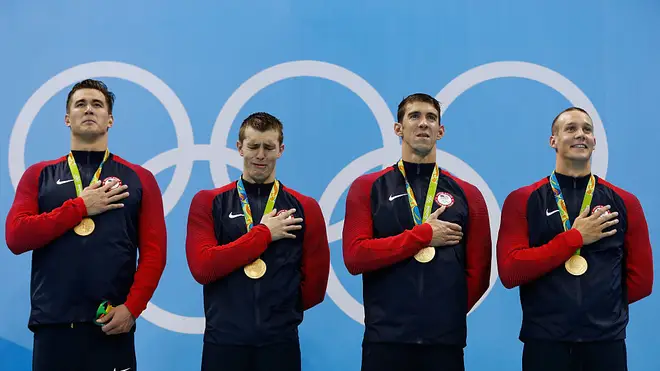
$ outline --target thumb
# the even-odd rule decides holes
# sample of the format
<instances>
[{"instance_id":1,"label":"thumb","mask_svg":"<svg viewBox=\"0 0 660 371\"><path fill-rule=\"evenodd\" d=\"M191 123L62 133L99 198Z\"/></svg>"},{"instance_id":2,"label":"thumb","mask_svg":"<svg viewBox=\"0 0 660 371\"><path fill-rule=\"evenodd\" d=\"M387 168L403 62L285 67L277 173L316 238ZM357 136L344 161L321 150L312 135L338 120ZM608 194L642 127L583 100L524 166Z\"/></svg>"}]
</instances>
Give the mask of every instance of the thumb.
<instances>
[{"instance_id":1,"label":"thumb","mask_svg":"<svg viewBox=\"0 0 660 371\"><path fill-rule=\"evenodd\" d=\"M584 208L579 215L579 217L584 218L586 218L588 216L589 212L589 208L588 206Z\"/></svg>"},{"instance_id":2,"label":"thumb","mask_svg":"<svg viewBox=\"0 0 660 371\"><path fill-rule=\"evenodd\" d=\"M115 314L114 308L113 308L106 314L97 320L98 323L105 323L109 322L114 316Z\"/></svg>"},{"instance_id":3,"label":"thumb","mask_svg":"<svg viewBox=\"0 0 660 371\"><path fill-rule=\"evenodd\" d=\"M442 206L434 211L429 217L429 219L436 219L446 210L446 206L442 205L444 206Z\"/></svg>"},{"instance_id":4,"label":"thumb","mask_svg":"<svg viewBox=\"0 0 660 371\"><path fill-rule=\"evenodd\" d=\"M89 185L86 189L96 189L100 187L102 183L100 180L97 181Z\"/></svg>"},{"instance_id":5,"label":"thumb","mask_svg":"<svg viewBox=\"0 0 660 371\"><path fill-rule=\"evenodd\" d=\"M272 211L268 213L263 215L261 219L263 221L267 218L271 218L275 216L275 214L277 211L274 207Z\"/></svg>"}]
</instances>

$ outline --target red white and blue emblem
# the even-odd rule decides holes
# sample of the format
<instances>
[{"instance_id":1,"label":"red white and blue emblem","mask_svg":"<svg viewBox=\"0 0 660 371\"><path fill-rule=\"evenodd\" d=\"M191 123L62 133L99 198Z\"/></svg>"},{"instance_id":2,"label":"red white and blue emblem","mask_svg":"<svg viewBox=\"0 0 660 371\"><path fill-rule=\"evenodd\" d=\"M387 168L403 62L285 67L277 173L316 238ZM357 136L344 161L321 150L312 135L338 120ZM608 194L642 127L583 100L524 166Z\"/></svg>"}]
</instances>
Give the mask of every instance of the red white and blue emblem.
<instances>
[{"instance_id":1,"label":"red white and blue emblem","mask_svg":"<svg viewBox=\"0 0 660 371\"><path fill-rule=\"evenodd\" d=\"M450 194L446 192L440 192L436 194L435 198L435 202L440 206L444 206L449 207L453 205L454 203L454 197Z\"/></svg>"},{"instance_id":2,"label":"red white and blue emblem","mask_svg":"<svg viewBox=\"0 0 660 371\"><path fill-rule=\"evenodd\" d=\"M102 182L102 186L104 186L113 181L117 181L117 183L110 189L115 189L120 186L122 185L122 183L120 179L116 177L112 176L108 177L106 177Z\"/></svg>"}]
</instances>

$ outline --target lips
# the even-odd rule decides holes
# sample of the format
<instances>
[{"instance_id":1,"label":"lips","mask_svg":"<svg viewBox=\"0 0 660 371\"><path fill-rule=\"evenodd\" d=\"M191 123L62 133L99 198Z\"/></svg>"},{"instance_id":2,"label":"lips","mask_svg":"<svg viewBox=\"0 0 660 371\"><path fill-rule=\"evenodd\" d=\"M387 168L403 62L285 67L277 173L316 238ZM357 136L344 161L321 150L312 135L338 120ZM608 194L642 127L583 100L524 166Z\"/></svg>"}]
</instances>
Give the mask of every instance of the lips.
<instances>
[{"instance_id":1,"label":"lips","mask_svg":"<svg viewBox=\"0 0 660 371\"><path fill-rule=\"evenodd\" d=\"M576 145L572 145L571 148L585 149L589 148L585 145L587 144L574 144Z\"/></svg>"},{"instance_id":2,"label":"lips","mask_svg":"<svg viewBox=\"0 0 660 371\"><path fill-rule=\"evenodd\" d=\"M430 135L427 133L419 133L415 136L418 138L430 138Z\"/></svg>"}]
</instances>

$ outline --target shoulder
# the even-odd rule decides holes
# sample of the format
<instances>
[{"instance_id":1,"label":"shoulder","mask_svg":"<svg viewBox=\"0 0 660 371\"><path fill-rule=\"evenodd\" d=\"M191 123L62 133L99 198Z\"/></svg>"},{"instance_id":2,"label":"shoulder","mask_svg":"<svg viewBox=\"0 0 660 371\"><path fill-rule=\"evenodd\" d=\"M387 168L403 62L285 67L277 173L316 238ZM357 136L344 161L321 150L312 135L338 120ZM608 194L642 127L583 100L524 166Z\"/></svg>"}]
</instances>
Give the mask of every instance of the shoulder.
<instances>
[{"instance_id":1,"label":"shoulder","mask_svg":"<svg viewBox=\"0 0 660 371\"><path fill-rule=\"evenodd\" d=\"M620 197L624 202L627 207L633 206L634 207L641 207L640 202L636 196L630 192L616 186L602 178L597 177L597 184L605 187L611 190Z\"/></svg>"},{"instance_id":2,"label":"shoulder","mask_svg":"<svg viewBox=\"0 0 660 371\"><path fill-rule=\"evenodd\" d=\"M376 181L381 178L388 175L393 174L395 170L394 166L388 166L387 168L374 172L365 174L360 176L353 181L350 188L352 192L358 190L365 192L367 192Z\"/></svg>"},{"instance_id":3,"label":"shoulder","mask_svg":"<svg viewBox=\"0 0 660 371\"><path fill-rule=\"evenodd\" d=\"M287 186L282 185L282 191L283 191L289 194L293 197L306 209L310 208L316 210L320 210L320 207L317 201L313 198L309 196L303 194Z\"/></svg>"},{"instance_id":4,"label":"shoulder","mask_svg":"<svg viewBox=\"0 0 660 371\"><path fill-rule=\"evenodd\" d=\"M197 192L193 198L193 204L196 200L200 201L205 200L211 202L219 195L223 194L236 188L236 182L231 182L221 187L212 189L204 189Z\"/></svg>"},{"instance_id":5,"label":"shoulder","mask_svg":"<svg viewBox=\"0 0 660 371\"><path fill-rule=\"evenodd\" d=\"M505 200L505 205L512 203L518 203L522 204L528 200L532 193L536 191L542 187L549 184L549 180L548 177L545 177L531 184L523 186L509 193Z\"/></svg>"},{"instance_id":6,"label":"shoulder","mask_svg":"<svg viewBox=\"0 0 660 371\"><path fill-rule=\"evenodd\" d=\"M50 160L41 161L31 165L25 171L21 176L21 180L25 180L36 181L38 180L43 170L48 167L51 166L66 162L67 156L63 156L56 159Z\"/></svg>"}]
</instances>

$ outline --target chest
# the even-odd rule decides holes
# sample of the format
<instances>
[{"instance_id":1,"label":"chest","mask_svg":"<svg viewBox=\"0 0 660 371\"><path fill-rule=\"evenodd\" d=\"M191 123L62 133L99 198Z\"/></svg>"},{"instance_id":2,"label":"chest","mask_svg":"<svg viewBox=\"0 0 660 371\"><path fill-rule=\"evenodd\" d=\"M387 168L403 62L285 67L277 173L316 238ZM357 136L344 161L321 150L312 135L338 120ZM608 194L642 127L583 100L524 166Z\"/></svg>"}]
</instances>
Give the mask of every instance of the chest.
<instances>
[{"instance_id":1,"label":"chest","mask_svg":"<svg viewBox=\"0 0 660 371\"><path fill-rule=\"evenodd\" d=\"M246 217L247 210L244 210L236 191L230 191L215 198L212 210L216 238L219 244L227 244L237 240L248 232ZM270 244L267 251L267 255L275 253L289 255L293 253L299 254L302 249L306 227L306 218L304 209L299 201L294 197L285 192L279 192L275 200L273 208L277 210L278 214L287 210L295 208L294 218L303 218L302 229L290 232L296 237L292 239L281 239ZM267 194L266 197L256 197L248 198L253 226L260 225L267 203Z\"/></svg>"},{"instance_id":2,"label":"chest","mask_svg":"<svg viewBox=\"0 0 660 371\"><path fill-rule=\"evenodd\" d=\"M532 194L527 204L527 215L530 246L540 246L549 242L559 234L565 231L558 206L550 187L545 187ZM604 229L603 231L616 229L617 233L612 236L600 240L584 249L585 254L598 251L615 249L622 250L627 229L626 210L623 200L610 190L604 187L597 186L594 191L593 198L589 207L589 216L600 206L611 205L610 211L619 213L617 225ZM570 225L573 225L582 203L584 191L576 195L564 194L568 211Z\"/></svg>"},{"instance_id":3,"label":"chest","mask_svg":"<svg viewBox=\"0 0 660 371\"><path fill-rule=\"evenodd\" d=\"M391 176L375 182L372 189L371 200L372 219L375 237L386 237L396 235L405 230L413 228L416 224L413 217L413 213L405 182L403 177L397 177L398 173ZM465 229L469 227L467 222L469 217L468 204L463 190L452 180L446 177L440 177L436 190L432 195L428 194L429 183L415 183L411 185L417 203L419 214L424 222L424 209L427 197L431 195L431 213L442 206L446 206L446 210L440 215L438 219L458 224Z\"/></svg>"},{"instance_id":4,"label":"chest","mask_svg":"<svg viewBox=\"0 0 660 371\"><path fill-rule=\"evenodd\" d=\"M61 163L56 165L45 168L40 175L38 201L40 212L49 212L58 207L68 200L73 199L77 197L76 186L71 172L67 163ZM134 217L138 215L142 193L142 185L139 179L135 173L123 165L112 162L108 162L103 167L99 177L100 181L109 181L112 179L118 179L122 185L127 185L129 196L120 202L124 204L123 208L115 210L111 212L101 214L97 217L106 217L111 214L114 216L129 216ZM79 170L81 177L83 189L88 186L97 167L80 166Z\"/></svg>"}]
</instances>

